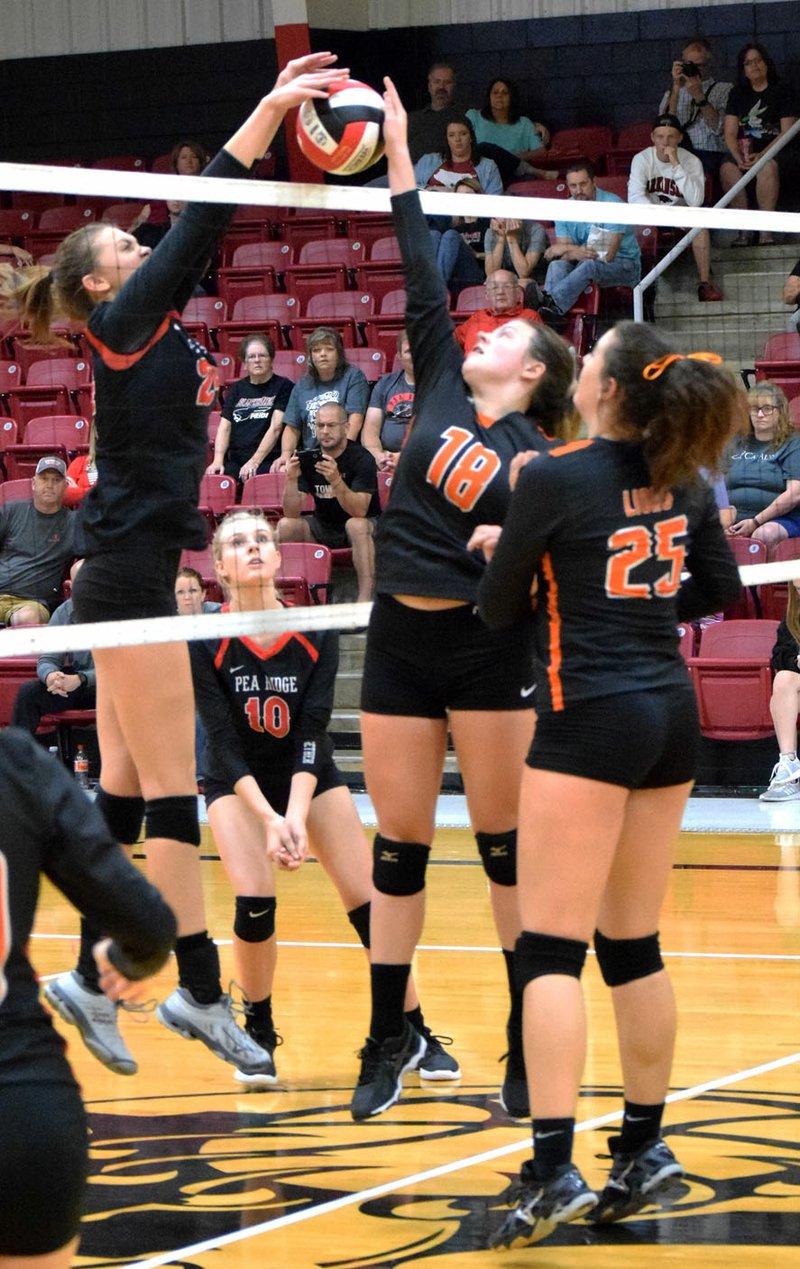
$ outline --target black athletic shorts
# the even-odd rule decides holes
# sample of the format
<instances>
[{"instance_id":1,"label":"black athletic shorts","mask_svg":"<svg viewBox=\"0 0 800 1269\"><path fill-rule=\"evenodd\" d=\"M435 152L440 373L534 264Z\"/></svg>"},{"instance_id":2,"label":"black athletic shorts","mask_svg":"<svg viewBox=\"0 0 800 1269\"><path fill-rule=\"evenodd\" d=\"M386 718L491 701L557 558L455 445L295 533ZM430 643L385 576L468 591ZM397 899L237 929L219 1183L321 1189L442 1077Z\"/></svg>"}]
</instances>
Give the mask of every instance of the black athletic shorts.
<instances>
[{"instance_id":1,"label":"black athletic shorts","mask_svg":"<svg viewBox=\"0 0 800 1269\"><path fill-rule=\"evenodd\" d=\"M535 735L527 759L530 767L584 777L632 789L668 787L694 779L699 755L700 737L695 694L690 685L656 690L631 692L581 702L559 712L547 712L539 716Z\"/></svg>"},{"instance_id":2,"label":"black athletic shorts","mask_svg":"<svg viewBox=\"0 0 800 1269\"><path fill-rule=\"evenodd\" d=\"M175 584L181 551L173 549L143 553L141 549L131 550L119 549L87 557L75 579L72 590L75 617L80 623L87 622L176 615Z\"/></svg>"},{"instance_id":3,"label":"black athletic shorts","mask_svg":"<svg viewBox=\"0 0 800 1269\"><path fill-rule=\"evenodd\" d=\"M488 629L470 603L438 611L414 609L384 594L373 603L368 630L361 699L361 710L375 714L433 718L445 718L448 710L498 711L526 709L533 706L532 683L533 646L531 625L525 622L500 631Z\"/></svg>"},{"instance_id":4,"label":"black athletic shorts","mask_svg":"<svg viewBox=\"0 0 800 1269\"><path fill-rule=\"evenodd\" d=\"M277 784L271 783L269 777L254 774L261 791L274 810L283 815L286 811L290 792L291 776ZM343 786L346 782L331 758L321 769L313 796L315 798L333 788ZM217 779L212 775L206 775L204 781L204 794L207 807L220 797L234 795L234 789L228 781Z\"/></svg>"},{"instance_id":5,"label":"black athletic shorts","mask_svg":"<svg viewBox=\"0 0 800 1269\"><path fill-rule=\"evenodd\" d=\"M56 1251L70 1241L78 1232L88 1164L88 1141L85 1112L78 1088L73 1084L9 1083L0 1087L0 1256L39 1256Z\"/></svg>"}]
</instances>

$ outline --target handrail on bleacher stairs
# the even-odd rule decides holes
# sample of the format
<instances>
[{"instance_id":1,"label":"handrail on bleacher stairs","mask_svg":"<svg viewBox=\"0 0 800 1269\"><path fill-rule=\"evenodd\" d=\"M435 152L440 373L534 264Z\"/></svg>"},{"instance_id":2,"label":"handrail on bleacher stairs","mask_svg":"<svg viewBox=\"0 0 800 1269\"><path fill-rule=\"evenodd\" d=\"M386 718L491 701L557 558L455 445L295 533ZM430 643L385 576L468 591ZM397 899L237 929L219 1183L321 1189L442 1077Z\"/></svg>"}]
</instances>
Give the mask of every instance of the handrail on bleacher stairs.
<instances>
[{"instance_id":1,"label":"handrail on bleacher stairs","mask_svg":"<svg viewBox=\"0 0 800 1269\"><path fill-rule=\"evenodd\" d=\"M644 320L644 291L686 250L701 231L701 227L697 226L688 231L678 242L640 281L633 290L633 312L634 320L640 322ZM727 206L740 191L746 188L764 166L800 132L800 118L781 137L777 143L765 150L753 165L714 205L714 209L721 209Z\"/></svg>"}]
</instances>

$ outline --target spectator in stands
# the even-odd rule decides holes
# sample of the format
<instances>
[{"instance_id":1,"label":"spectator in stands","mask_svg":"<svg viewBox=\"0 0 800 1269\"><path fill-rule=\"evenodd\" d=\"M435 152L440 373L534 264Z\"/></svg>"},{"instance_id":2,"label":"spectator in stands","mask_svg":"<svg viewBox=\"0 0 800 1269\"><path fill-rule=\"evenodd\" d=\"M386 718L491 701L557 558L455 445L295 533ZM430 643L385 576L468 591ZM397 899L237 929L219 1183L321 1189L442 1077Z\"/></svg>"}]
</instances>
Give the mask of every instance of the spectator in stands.
<instances>
[{"instance_id":1,"label":"spectator in stands","mask_svg":"<svg viewBox=\"0 0 800 1269\"><path fill-rule=\"evenodd\" d=\"M800 334L800 259L797 263L785 282L783 290L783 302L786 304L795 304L795 311L792 320L793 324Z\"/></svg>"},{"instance_id":2,"label":"spectator in stands","mask_svg":"<svg viewBox=\"0 0 800 1269\"><path fill-rule=\"evenodd\" d=\"M0 510L0 624L13 625L48 622L52 608L59 601L66 565L74 558L72 513L63 505L66 486L66 465L60 457L48 456L39 459L32 482L33 499L10 502Z\"/></svg>"},{"instance_id":3,"label":"spectator in stands","mask_svg":"<svg viewBox=\"0 0 800 1269\"><path fill-rule=\"evenodd\" d=\"M12 714L11 724L34 734L43 715L60 713L69 710L95 709L95 688L96 678L91 651L74 651L66 653L45 653L39 657L36 668L36 679L20 687ZM48 624L55 626L66 626L74 623L72 598L68 598L55 609ZM77 560L70 571L73 581L82 561Z\"/></svg>"},{"instance_id":4,"label":"spectator in stands","mask_svg":"<svg viewBox=\"0 0 800 1269\"><path fill-rule=\"evenodd\" d=\"M210 157L199 142L191 140L184 140L178 142L173 148L171 155L171 165L174 173L184 175L199 175L210 161Z\"/></svg>"},{"instance_id":5,"label":"spectator in stands","mask_svg":"<svg viewBox=\"0 0 800 1269\"><path fill-rule=\"evenodd\" d=\"M444 190L452 191L464 176L477 180L483 193L498 194L503 193L503 183L497 165L492 159L480 157L472 125L465 115L455 115L447 123L445 144L440 152L424 154L414 165L415 178L419 189Z\"/></svg>"},{"instance_id":6,"label":"spectator in stands","mask_svg":"<svg viewBox=\"0 0 800 1269\"><path fill-rule=\"evenodd\" d=\"M64 506L71 508L76 507L88 491L97 481L96 451L94 421L92 421L89 437L89 447L87 453L78 455L70 462L66 470L67 486L64 493Z\"/></svg>"},{"instance_id":7,"label":"spectator in stands","mask_svg":"<svg viewBox=\"0 0 800 1269\"><path fill-rule=\"evenodd\" d=\"M361 443L373 457L379 470L390 471L395 468L414 410L415 384L413 363L407 334L405 329L398 334L397 353L402 366L382 376L373 389L366 414Z\"/></svg>"},{"instance_id":8,"label":"spectator in stands","mask_svg":"<svg viewBox=\"0 0 800 1269\"><path fill-rule=\"evenodd\" d=\"M167 216L165 220L157 221L153 224L149 223L152 212L151 204L145 204L131 226L129 230L141 244L154 248L166 234L172 226L176 224L187 204L183 201L177 200L166 200Z\"/></svg>"},{"instance_id":9,"label":"spectator in stands","mask_svg":"<svg viewBox=\"0 0 800 1269\"><path fill-rule=\"evenodd\" d=\"M524 307L522 303L520 281L516 274L504 269L497 269L486 280L485 287L488 304L485 308L478 310L462 323L455 327L455 337L467 356L472 351L481 333L494 330L508 322L519 319L535 322L543 320L537 312Z\"/></svg>"},{"instance_id":10,"label":"spectator in stands","mask_svg":"<svg viewBox=\"0 0 800 1269\"><path fill-rule=\"evenodd\" d=\"M640 281L641 255L634 228L620 224L596 224L564 220L555 223L556 242L544 252L548 264L542 301L538 311L545 322L558 326L586 288L593 283L600 287L622 286L633 287ZM618 196L596 186L594 165L587 160L576 161L567 166L566 182L572 201L623 202Z\"/></svg>"},{"instance_id":11,"label":"spectator in stands","mask_svg":"<svg viewBox=\"0 0 800 1269\"><path fill-rule=\"evenodd\" d=\"M699 158L681 146L684 131L677 118L670 114L663 114L654 121L651 146L635 155L632 162L628 188L628 202L640 204L648 203L698 207L703 204L705 193L705 174ZM703 302L717 302L724 298L722 292L711 279L711 256L710 231L702 229L692 241L692 249L698 276L698 301Z\"/></svg>"},{"instance_id":12,"label":"spectator in stands","mask_svg":"<svg viewBox=\"0 0 800 1269\"><path fill-rule=\"evenodd\" d=\"M793 426L786 396L778 385L769 381L761 381L748 391L750 426L746 435L736 438L731 451L726 480L731 502L736 509L736 520L727 530L730 535L751 537L771 545L786 539L800 536L800 436Z\"/></svg>"},{"instance_id":13,"label":"spectator in stands","mask_svg":"<svg viewBox=\"0 0 800 1269\"><path fill-rule=\"evenodd\" d=\"M175 584L175 601L178 615L196 615L219 611L221 606L220 602L208 600L206 585L200 573L190 566L181 566L178 571ZM196 773L198 786L202 783L204 776L202 757L206 741L205 731L199 711L195 709L195 739Z\"/></svg>"},{"instance_id":14,"label":"spectator in stands","mask_svg":"<svg viewBox=\"0 0 800 1269\"><path fill-rule=\"evenodd\" d=\"M340 334L331 327L320 326L310 333L306 341L308 371L293 387L286 407L280 457L272 468L285 471L288 459L297 447L308 449L316 445L316 419L319 408L329 402L340 403L346 411L348 440L356 440L360 433L369 397L369 384L360 368L349 365Z\"/></svg>"},{"instance_id":15,"label":"spectator in stands","mask_svg":"<svg viewBox=\"0 0 800 1269\"><path fill-rule=\"evenodd\" d=\"M428 220L436 249L438 267L447 285L454 303L463 288L483 282L485 275L483 242L489 221L476 215L460 215L448 217L430 217ZM482 193L481 186L476 177L465 176L458 180L453 192L467 194Z\"/></svg>"},{"instance_id":16,"label":"spectator in stands","mask_svg":"<svg viewBox=\"0 0 800 1269\"><path fill-rule=\"evenodd\" d=\"M374 522L380 510L377 488L377 468L373 456L364 448L348 438L347 411L341 403L328 401L319 406L316 417L316 449L305 455L293 454L288 462L283 502L283 518L279 521L278 532L279 541L316 541L335 549L351 548L354 568L358 579L358 601L371 600L374 581ZM303 493L312 493L315 513L308 519L301 516Z\"/></svg>"},{"instance_id":17,"label":"spectator in stands","mask_svg":"<svg viewBox=\"0 0 800 1269\"><path fill-rule=\"evenodd\" d=\"M738 79L728 98L724 128L725 143L731 158L723 164L721 175L725 188L729 188L796 122L798 111L796 90L780 79L772 59L762 44L749 43L740 50L737 60ZM795 141L784 147L774 159L766 163L755 179L755 197L759 210L775 210L782 185L796 191L800 170L800 152ZM744 190L730 203L731 207L745 207L747 195ZM746 234L739 234L733 242L734 246L747 245L751 238ZM774 242L773 234L764 230L759 239L762 244Z\"/></svg>"},{"instance_id":18,"label":"spectator in stands","mask_svg":"<svg viewBox=\"0 0 800 1269\"><path fill-rule=\"evenodd\" d=\"M273 340L266 334L252 334L241 342L238 355L248 374L227 387L214 444L214 457L207 469L208 474L226 474L242 481L270 470L272 464L280 455L280 441L285 410L294 385L291 380L272 371L275 352Z\"/></svg>"},{"instance_id":19,"label":"spectator in stands","mask_svg":"<svg viewBox=\"0 0 800 1269\"><path fill-rule=\"evenodd\" d=\"M409 137L409 146L412 162L418 161L423 155L433 153L444 153L447 125L451 119L464 113L455 103L456 77L452 64L446 61L437 61L432 64L429 70L427 84L430 105L409 113L408 119Z\"/></svg>"},{"instance_id":20,"label":"spectator in stands","mask_svg":"<svg viewBox=\"0 0 800 1269\"><path fill-rule=\"evenodd\" d=\"M484 240L485 255L484 259L486 276L501 268L513 272L522 280L529 279L547 250L548 238L545 229L535 221L492 218Z\"/></svg>"},{"instance_id":21,"label":"spectator in stands","mask_svg":"<svg viewBox=\"0 0 800 1269\"><path fill-rule=\"evenodd\" d=\"M543 157L543 152L550 143L550 132L541 122L534 122L527 116L523 115L519 88L513 81L500 77L489 82L482 108L467 110L467 116L473 126L477 142L491 144L514 156L518 160L531 165L530 175L553 179L557 176L557 172L551 172L535 166ZM504 183L508 183L509 177L505 176L501 167ZM511 178L518 167L518 163L510 173Z\"/></svg>"},{"instance_id":22,"label":"spectator in stands","mask_svg":"<svg viewBox=\"0 0 800 1269\"><path fill-rule=\"evenodd\" d=\"M760 800L767 802L783 802L800 798L800 760L797 753L798 731L797 719L800 708L800 577L789 581L786 613L778 628L771 658L773 680L770 708L779 747L778 760L772 771L768 788L760 795Z\"/></svg>"},{"instance_id":23,"label":"spectator in stands","mask_svg":"<svg viewBox=\"0 0 800 1269\"><path fill-rule=\"evenodd\" d=\"M698 35L685 44L680 60L673 61L670 88L663 94L658 113L676 116L684 131L684 137L717 187L719 183L721 165L726 152L724 137L724 122L728 97L732 83L716 81L711 73L712 50L708 40Z\"/></svg>"}]
</instances>

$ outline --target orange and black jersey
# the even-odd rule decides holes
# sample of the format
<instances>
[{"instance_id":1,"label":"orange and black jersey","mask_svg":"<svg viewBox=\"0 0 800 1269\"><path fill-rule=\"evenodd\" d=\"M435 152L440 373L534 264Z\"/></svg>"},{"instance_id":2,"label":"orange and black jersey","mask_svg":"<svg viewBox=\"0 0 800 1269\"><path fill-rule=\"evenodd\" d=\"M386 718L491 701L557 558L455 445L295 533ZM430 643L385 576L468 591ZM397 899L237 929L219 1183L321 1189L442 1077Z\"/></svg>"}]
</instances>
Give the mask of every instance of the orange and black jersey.
<instances>
[{"instance_id":1,"label":"orange and black jersey","mask_svg":"<svg viewBox=\"0 0 800 1269\"><path fill-rule=\"evenodd\" d=\"M179 316L207 268L208 261L234 210L230 205L190 203L147 260L129 278L112 301L98 304L90 315L86 333L94 355L97 479L78 510L78 554L89 555L132 543L147 548L161 545L199 549L207 544L207 524L197 510L200 482L207 460L207 418L216 398L218 373L210 353L182 327ZM203 175L242 178L248 171L223 149L210 164Z\"/></svg>"},{"instance_id":2,"label":"orange and black jersey","mask_svg":"<svg viewBox=\"0 0 800 1269\"><path fill-rule=\"evenodd\" d=\"M103 818L61 765L53 761L27 733L11 727L0 734L0 802L4 808L0 827L0 1083L75 1082L64 1058L64 1043L40 1003L38 983L27 953L42 875L47 877L95 926L114 938L108 953L113 963L128 977L141 978L156 971L167 960L175 935L175 917L154 886L133 866L110 835Z\"/></svg>"},{"instance_id":3,"label":"orange and black jersey","mask_svg":"<svg viewBox=\"0 0 800 1269\"><path fill-rule=\"evenodd\" d=\"M537 658L536 712L559 709L589 699L686 683L686 669L678 647L677 623L717 611L737 597L740 587L737 567L725 538L711 491L704 482L655 495L639 445L597 438L557 448L532 460L521 472L498 546L481 583L478 602L482 617L491 626L507 626L532 610L531 590L535 583L534 614Z\"/></svg>"},{"instance_id":4,"label":"orange and black jersey","mask_svg":"<svg viewBox=\"0 0 800 1269\"><path fill-rule=\"evenodd\" d=\"M406 593L474 601L484 565L481 557L465 548L475 526L482 523L503 523L509 499L508 470L513 455L525 449L545 450L551 443L528 416L513 412L493 422L479 419L461 374L463 355L455 340L445 285L436 267L430 234L415 190L392 198L395 227L402 251L407 296L406 319L415 372L415 422L397 465L390 500L376 526L376 591L383 594Z\"/></svg>"},{"instance_id":5,"label":"orange and black jersey","mask_svg":"<svg viewBox=\"0 0 800 1269\"><path fill-rule=\"evenodd\" d=\"M196 702L208 735L204 768L206 775L232 786L247 774L274 787L288 785L293 774L304 771L316 775L332 754L332 744L326 730L331 715L338 660L338 635L333 631L306 633L286 632L265 649L246 637L190 643L190 652Z\"/></svg>"}]
</instances>

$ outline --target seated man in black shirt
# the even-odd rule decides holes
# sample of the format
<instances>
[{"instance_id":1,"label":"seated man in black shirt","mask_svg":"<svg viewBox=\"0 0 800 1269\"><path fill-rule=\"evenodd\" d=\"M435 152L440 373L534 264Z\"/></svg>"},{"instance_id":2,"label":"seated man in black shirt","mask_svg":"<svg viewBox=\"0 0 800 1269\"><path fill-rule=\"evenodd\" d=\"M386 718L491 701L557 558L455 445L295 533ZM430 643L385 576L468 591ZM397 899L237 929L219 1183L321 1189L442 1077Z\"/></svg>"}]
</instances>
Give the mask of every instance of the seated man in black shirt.
<instances>
[{"instance_id":1,"label":"seated man in black shirt","mask_svg":"<svg viewBox=\"0 0 800 1269\"><path fill-rule=\"evenodd\" d=\"M800 331L800 260L799 260L787 278L783 290L783 299L784 303L789 305L793 304L795 307L795 312L792 320L799 333Z\"/></svg>"},{"instance_id":2,"label":"seated man in black shirt","mask_svg":"<svg viewBox=\"0 0 800 1269\"><path fill-rule=\"evenodd\" d=\"M316 541L334 549L350 547L353 553L353 564L358 580L358 601L370 601L374 582L374 555L373 532L374 521L379 512L377 485L377 467L373 456L359 444L347 439L347 413L338 402L327 402L319 407L316 418L318 450L296 452L288 461L283 506L283 516L278 525L278 541ZM311 493L315 504L313 517L305 518L300 515L303 493Z\"/></svg>"}]
</instances>

